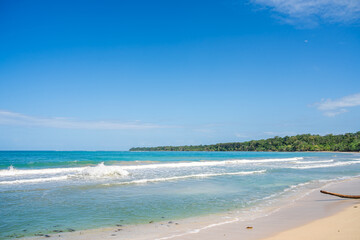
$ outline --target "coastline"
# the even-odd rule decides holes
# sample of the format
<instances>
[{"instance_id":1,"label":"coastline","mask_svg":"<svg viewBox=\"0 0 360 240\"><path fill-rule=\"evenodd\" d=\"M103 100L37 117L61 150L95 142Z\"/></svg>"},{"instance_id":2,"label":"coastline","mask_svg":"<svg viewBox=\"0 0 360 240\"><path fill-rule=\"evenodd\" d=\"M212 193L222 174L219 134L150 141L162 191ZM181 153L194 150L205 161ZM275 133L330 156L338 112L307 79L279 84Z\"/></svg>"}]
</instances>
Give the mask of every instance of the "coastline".
<instances>
[{"instance_id":1,"label":"coastline","mask_svg":"<svg viewBox=\"0 0 360 240\"><path fill-rule=\"evenodd\" d=\"M295 195L283 199L276 204L265 208L260 212L232 211L223 213L178 220L157 222L146 224L126 226L121 226L120 222L118 226L112 227L62 233L49 234L49 239L68 239L72 240L93 239L126 239L143 240L147 239L162 240L172 239L177 240L200 239L227 239L231 240L240 238L248 240L267 239L271 240L278 239L278 234L294 234L288 231L308 231L310 225L310 229L314 229L313 224L315 224L315 230L325 231L318 225L328 228L318 221L330 221L327 219L339 218L344 219L343 215L345 214L345 219L353 215L351 211L355 209L354 206L360 204L360 200L352 199L344 199L319 193L320 188L345 194L354 194L355 189L360 189L360 177L355 177L349 179L332 181L324 184L320 187L299 191ZM32 237L24 238L30 240L40 239L44 239L44 235L39 237ZM359 228L360 223L356 226L346 226L347 229ZM250 230L246 227L252 227Z\"/></svg>"},{"instance_id":2,"label":"coastline","mask_svg":"<svg viewBox=\"0 0 360 240\"><path fill-rule=\"evenodd\" d=\"M360 154L360 152L358 151L204 151L196 151L188 150L184 151L176 150L158 150L136 151L128 150L123 152L139 152L137 153L146 152L240 152L244 153L248 152L265 153L335 153L354 154Z\"/></svg>"}]
</instances>

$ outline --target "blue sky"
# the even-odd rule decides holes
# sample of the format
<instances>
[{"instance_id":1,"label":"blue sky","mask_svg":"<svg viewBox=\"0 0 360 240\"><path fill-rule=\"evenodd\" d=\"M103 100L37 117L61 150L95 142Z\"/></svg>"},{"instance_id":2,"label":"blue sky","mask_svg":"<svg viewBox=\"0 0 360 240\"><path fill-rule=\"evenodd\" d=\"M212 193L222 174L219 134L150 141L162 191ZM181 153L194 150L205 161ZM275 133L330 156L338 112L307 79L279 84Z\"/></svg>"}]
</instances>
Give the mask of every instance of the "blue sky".
<instances>
[{"instance_id":1,"label":"blue sky","mask_svg":"<svg viewBox=\"0 0 360 240\"><path fill-rule=\"evenodd\" d=\"M306 133L320 134L354 132L360 129L360 2L349 0L316 0L168 1L9 1L0 0L0 150L125 150L134 146L187 145L240 141Z\"/></svg>"}]
</instances>

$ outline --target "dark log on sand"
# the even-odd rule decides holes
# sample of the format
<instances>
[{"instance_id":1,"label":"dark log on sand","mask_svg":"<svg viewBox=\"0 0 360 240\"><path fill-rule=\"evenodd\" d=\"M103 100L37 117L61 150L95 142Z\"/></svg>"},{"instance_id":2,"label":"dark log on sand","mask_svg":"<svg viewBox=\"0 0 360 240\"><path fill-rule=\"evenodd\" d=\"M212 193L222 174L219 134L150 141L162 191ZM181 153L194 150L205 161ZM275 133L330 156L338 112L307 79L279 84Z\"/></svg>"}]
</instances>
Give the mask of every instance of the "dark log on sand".
<instances>
[{"instance_id":1,"label":"dark log on sand","mask_svg":"<svg viewBox=\"0 0 360 240\"><path fill-rule=\"evenodd\" d=\"M320 190L321 193L326 194L327 194L335 196L342 198L349 198L356 199L360 199L360 195L346 195L340 194L329 192L322 190Z\"/></svg>"}]
</instances>

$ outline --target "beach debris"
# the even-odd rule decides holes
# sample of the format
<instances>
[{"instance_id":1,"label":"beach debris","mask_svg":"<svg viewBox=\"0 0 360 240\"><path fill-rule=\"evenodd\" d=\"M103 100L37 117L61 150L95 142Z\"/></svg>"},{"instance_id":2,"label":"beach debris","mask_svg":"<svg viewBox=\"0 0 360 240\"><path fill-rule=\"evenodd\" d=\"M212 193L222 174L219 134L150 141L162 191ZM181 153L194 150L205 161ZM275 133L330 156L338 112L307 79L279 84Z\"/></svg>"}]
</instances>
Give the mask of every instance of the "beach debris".
<instances>
[{"instance_id":1,"label":"beach debris","mask_svg":"<svg viewBox=\"0 0 360 240\"><path fill-rule=\"evenodd\" d=\"M153 223L155 221L149 221L149 223Z\"/></svg>"},{"instance_id":2,"label":"beach debris","mask_svg":"<svg viewBox=\"0 0 360 240\"><path fill-rule=\"evenodd\" d=\"M251 226L247 226L246 229L253 229L253 227Z\"/></svg>"},{"instance_id":3,"label":"beach debris","mask_svg":"<svg viewBox=\"0 0 360 240\"><path fill-rule=\"evenodd\" d=\"M332 195L335 196L342 198L347 198L356 199L360 199L360 195L346 195L335 193L330 192L322 190L320 190L321 193L326 194Z\"/></svg>"},{"instance_id":4,"label":"beach debris","mask_svg":"<svg viewBox=\"0 0 360 240\"><path fill-rule=\"evenodd\" d=\"M52 236L49 235L44 235L44 237L48 238Z\"/></svg>"},{"instance_id":5,"label":"beach debris","mask_svg":"<svg viewBox=\"0 0 360 240\"><path fill-rule=\"evenodd\" d=\"M118 227L119 227L123 226L120 224L115 225Z\"/></svg>"},{"instance_id":6,"label":"beach debris","mask_svg":"<svg viewBox=\"0 0 360 240\"><path fill-rule=\"evenodd\" d=\"M52 231L57 233L64 232L62 230L54 230Z\"/></svg>"},{"instance_id":7,"label":"beach debris","mask_svg":"<svg viewBox=\"0 0 360 240\"><path fill-rule=\"evenodd\" d=\"M358 206L354 206L354 208L358 208Z\"/></svg>"},{"instance_id":8,"label":"beach debris","mask_svg":"<svg viewBox=\"0 0 360 240\"><path fill-rule=\"evenodd\" d=\"M38 233L34 234L34 236L43 236L45 235L41 233Z\"/></svg>"},{"instance_id":9,"label":"beach debris","mask_svg":"<svg viewBox=\"0 0 360 240\"><path fill-rule=\"evenodd\" d=\"M74 232L75 230L76 229L68 228L67 227L67 231L70 232Z\"/></svg>"},{"instance_id":10,"label":"beach debris","mask_svg":"<svg viewBox=\"0 0 360 240\"><path fill-rule=\"evenodd\" d=\"M170 221L167 223L171 224L174 222Z\"/></svg>"},{"instance_id":11,"label":"beach debris","mask_svg":"<svg viewBox=\"0 0 360 240\"><path fill-rule=\"evenodd\" d=\"M179 223L175 223L175 225L179 225Z\"/></svg>"}]
</instances>

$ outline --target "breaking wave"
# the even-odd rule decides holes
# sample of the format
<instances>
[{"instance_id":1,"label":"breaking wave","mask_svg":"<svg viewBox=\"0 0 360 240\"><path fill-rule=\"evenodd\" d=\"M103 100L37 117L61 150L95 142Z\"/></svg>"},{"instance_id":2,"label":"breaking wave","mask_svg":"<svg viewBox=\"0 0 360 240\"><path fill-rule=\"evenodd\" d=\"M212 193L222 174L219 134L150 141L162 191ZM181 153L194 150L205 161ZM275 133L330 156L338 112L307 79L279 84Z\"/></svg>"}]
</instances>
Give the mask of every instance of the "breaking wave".
<instances>
[{"instance_id":1,"label":"breaking wave","mask_svg":"<svg viewBox=\"0 0 360 240\"><path fill-rule=\"evenodd\" d=\"M78 173L70 177L81 178L106 178L121 177L128 176L129 172L118 166L105 166L103 162L94 167L87 167L83 169Z\"/></svg>"},{"instance_id":2,"label":"breaking wave","mask_svg":"<svg viewBox=\"0 0 360 240\"><path fill-rule=\"evenodd\" d=\"M114 174L123 175L121 176L128 175L127 170L147 169L170 168L202 167L211 166L221 166L228 165L245 164L260 163L283 162L288 162L302 160L304 157L293 157L295 158L253 159L255 160L244 159L240 159L220 161L209 161L189 162L171 163L155 164L133 165L120 166L112 165L104 165L104 163L101 163L94 167L87 167L65 168L56 168L36 169L22 170L16 169L11 166L6 170L0 170L0 176L36 175L53 174L74 174L79 173L84 175L101 176Z\"/></svg>"},{"instance_id":3,"label":"breaking wave","mask_svg":"<svg viewBox=\"0 0 360 240\"><path fill-rule=\"evenodd\" d=\"M72 168L55 168L39 169L23 170L15 169L12 165L6 170L0 170L0 176L3 177L11 176L28 175L43 175L66 174L72 174L80 176L95 177L118 176L126 176L129 174L123 167L111 165L112 166L106 166L103 162L95 166L82 167Z\"/></svg>"},{"instance_id":4,"label":"breaking wave","mask_svg":"<svg viewBox=\"0 0 360 240\"><path fill-rule=\"evenodd\" d=\"M10 166L9 169L5 170L0 170L0 176L5 177L9 176L28 175L38 175L51 174L70 173L80 171L85 168L79 168L81 167L75 168L56 168L38 169L24 170L16 169L12 166Z\"/></svg>"}]
</instances>

